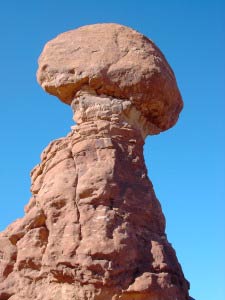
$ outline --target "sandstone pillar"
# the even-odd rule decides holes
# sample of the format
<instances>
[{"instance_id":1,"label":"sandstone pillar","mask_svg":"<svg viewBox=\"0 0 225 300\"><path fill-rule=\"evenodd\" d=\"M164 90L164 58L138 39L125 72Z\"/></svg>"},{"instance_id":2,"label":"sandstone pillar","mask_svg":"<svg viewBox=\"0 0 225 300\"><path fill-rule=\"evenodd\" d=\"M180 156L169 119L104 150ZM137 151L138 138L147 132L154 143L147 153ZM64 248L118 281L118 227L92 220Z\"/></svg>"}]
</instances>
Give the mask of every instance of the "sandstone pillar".
<instances>
[{"instance_id":1,"label":"sandstone pillar","mask_svg":"<svg viewBox=\"0 0 225 300\"><path fill-rule=\"evenodd\" d=\"M47 44L39 61L38 80L44 89L72 107L76 124L68 136L52 142L42 153L41 162L31 173L32 183L31 187L32 197L25 210L25 216L12 224L0 235L0 300L26 300L31 299L46 300L189 300L188 291L189 285L184 276L174 250L168 241L165 232L165 221L160 204L155 195L152 184L148 177L143 156L144 139L149 134L156 134L174 125L182 108L182 101L173 72L162 54L150 40L135 31L117 24L100 24L85 27L63 34Z\"/></svg>"}]
</instances>

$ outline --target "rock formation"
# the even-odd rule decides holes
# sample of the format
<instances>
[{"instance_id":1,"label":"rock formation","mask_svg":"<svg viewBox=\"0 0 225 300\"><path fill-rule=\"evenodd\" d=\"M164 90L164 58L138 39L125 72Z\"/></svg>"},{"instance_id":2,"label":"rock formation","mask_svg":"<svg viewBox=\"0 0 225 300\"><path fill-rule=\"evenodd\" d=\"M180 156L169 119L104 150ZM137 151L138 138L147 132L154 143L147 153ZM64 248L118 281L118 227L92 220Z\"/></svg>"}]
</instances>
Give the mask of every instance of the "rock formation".
<instances>
[{"instance_id":1,"label":"rock formation","mask_svg":"<svg viewBox=\"0 0 225 300\"><path fill-rule=\"evenodd\" d=\"M76 123L71 132L64 138L51 142L41 155L41 163L35 167L31 173L32 184L31 188L32 196L25 210L25 216L11 224L0 236L0 300L128 300L187 300L189 284L185 279L175 253L165 234L165 221L160 204L155 195L152 184L148 178L143 156L144 138L150 134L156 134L173 126L176 122L183 105L173 72L159 49L147 38L132 29L116 24L97 24L83 27L64 33L47 43L39 60L38 81L45 90L72 106Z\"/></svg>"}]
</instances>

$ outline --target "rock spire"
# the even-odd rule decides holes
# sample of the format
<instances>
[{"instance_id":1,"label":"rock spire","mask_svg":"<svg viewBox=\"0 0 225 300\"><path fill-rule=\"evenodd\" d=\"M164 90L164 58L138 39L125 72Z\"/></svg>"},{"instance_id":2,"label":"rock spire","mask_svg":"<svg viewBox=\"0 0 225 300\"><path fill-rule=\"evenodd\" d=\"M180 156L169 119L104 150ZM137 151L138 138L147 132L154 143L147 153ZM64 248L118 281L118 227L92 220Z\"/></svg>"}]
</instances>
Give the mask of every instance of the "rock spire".
<instances>
[{"instance_id":1,"label":"rock spire","mask_svg":"<svg viewBox=\"0 0 225 300\"><path fill-rule=\"evenodd\" d=\"M150 300L188 300L189 285L184 276L174 250L168 241L165 232L165 219L147 174L143 156L144 137L169 129L176 123L183 104L174 75L164 56L151 40L130 28L116 24L97 24L82 27L62 34L47 43L40 57L37 75L38 81L46 91L72 107L76 124L67 136L52 142L42 153L40 162L31 173L31 188L32 196L25 210L25 216L11 224L0 236L0 300Z\"/></svg>"}]
</instances>

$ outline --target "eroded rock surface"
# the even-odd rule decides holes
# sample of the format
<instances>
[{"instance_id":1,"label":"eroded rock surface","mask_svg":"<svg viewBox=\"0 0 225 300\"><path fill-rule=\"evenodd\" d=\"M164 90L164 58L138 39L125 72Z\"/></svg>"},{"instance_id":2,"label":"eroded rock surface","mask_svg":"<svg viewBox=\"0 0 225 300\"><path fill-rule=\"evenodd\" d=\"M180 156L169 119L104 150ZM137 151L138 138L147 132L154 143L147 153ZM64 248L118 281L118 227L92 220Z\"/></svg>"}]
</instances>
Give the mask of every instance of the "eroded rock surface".
<instances>
[{"instance_id":1,"label":"eroded rock surface","mask_svg":"<svg viewBox=\"0 0 225 300\"><path fill-rule=\"evenodd\" d=\"M144 137L151 132L151 122L134 103L132 99L101 94L87 84L81 86L75 97L70 101L74 112L74 118L77 124L67 136L52 142L42 153L40 164L35 167L31 173L32 182L31 187L32 196L25 210L25 216L12 224L0 235L0 300L110 300L187 300L189 285L184 276L173 249L165 234L165 221L160 204L155 195L152 184L148 178L143 156Z\"/></svg>"},{"instance_id":2,"label":"eroded rock surface","mask_svg":"<svg viewBox=\"0 0 225 300\"><path fill-rule=\"evenodd\" d=\"M130 100L150 123L154 124L155 128L149 134L155 134L172 127L176 122L183 105L174 74L164 56L154 43L145 36L130 28L117 24L96 24L86 26L61 34L51 41L47 43L39 59L39 68L37 74L38 81L47 92L56 96L64 102L70 104L83 85L87 85L99 95L107 95L122 99L126 99Z\"/></svg>"}]
</instances>

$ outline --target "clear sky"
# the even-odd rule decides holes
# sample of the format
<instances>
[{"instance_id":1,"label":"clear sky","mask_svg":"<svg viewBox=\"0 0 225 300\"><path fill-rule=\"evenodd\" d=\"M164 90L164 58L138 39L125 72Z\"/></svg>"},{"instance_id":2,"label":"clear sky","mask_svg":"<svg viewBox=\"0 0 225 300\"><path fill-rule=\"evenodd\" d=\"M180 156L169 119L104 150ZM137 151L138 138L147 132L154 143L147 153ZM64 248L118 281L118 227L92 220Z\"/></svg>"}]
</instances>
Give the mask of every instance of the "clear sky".
<instances>
[{"instance_id":1,"label":"clear sky","mask_svg":"<svg viewBox=\"0 0 225 300\"><path fill-rule=\"evenodd\" d=\"M1 145L0 150L0 185L1 191L0 214L0 231L15 219L23 216L23 208L30 198L29 188L30 184L29 172L40 160L40 154L44 147L52 140L66 135L73 124L70 107L63 104L55 98L44 93L36 82L35 74L37 67L37 59L45 43L60 33L83 25L102 22L113 22L127 25L145 34L155 42L165 55L176 75L178 84L184 100L185 106L178 123L173 129L156 136L148 137L145 148L145 155L148 171L167 219L167 234L175 249L185 275L191 284L191 295L198 300L225 300L225 112L225 1L215 0L163 0L119 0L104 1L40 0L36 1L20 0L2 1L0 13L0 35L1 39L0 56L0 95L1 99L0 122Z\"/></svg>"}]
</instances>

